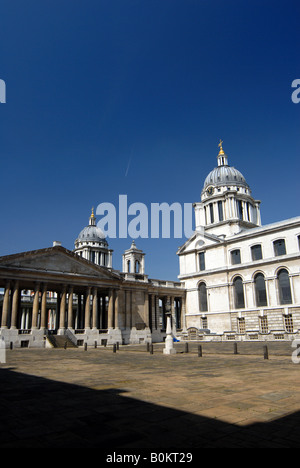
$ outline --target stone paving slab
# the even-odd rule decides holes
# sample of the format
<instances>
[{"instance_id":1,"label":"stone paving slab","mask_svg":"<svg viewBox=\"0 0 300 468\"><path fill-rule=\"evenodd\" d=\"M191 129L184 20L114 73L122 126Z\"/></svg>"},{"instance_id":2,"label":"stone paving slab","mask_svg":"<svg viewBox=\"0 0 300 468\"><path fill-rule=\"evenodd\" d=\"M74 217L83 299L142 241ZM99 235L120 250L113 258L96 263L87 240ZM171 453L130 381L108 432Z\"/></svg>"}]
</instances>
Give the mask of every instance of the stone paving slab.
<instances>
[{"instance_id":1,"label":"stone paving slab","mask_svg":"<svg viewBox=\"0 0 300 468\"><path fill-rule=\"evenodd\" d=\"M268 359L264 359L261 347L254 346L251 354L251 343L244 346L244 353L232 354L232 342L226 350L208 345L201 358L197 354L197 346L194 342L189 348L189 353L185 353L181 343L177 348L177 354L168 356L162 353L163 345L155 345L153 354L148 353L145 346L121 346L115 354L110 347L67 349L19 349L7 350L5 363L0 364L0 447L5 448L77 448L81 447L125 450L152 449L240 448L295 448L300 446L298 431L300 420L300 365L291 361L292 345L275 343Z\"/></svg>"}]
</instances>

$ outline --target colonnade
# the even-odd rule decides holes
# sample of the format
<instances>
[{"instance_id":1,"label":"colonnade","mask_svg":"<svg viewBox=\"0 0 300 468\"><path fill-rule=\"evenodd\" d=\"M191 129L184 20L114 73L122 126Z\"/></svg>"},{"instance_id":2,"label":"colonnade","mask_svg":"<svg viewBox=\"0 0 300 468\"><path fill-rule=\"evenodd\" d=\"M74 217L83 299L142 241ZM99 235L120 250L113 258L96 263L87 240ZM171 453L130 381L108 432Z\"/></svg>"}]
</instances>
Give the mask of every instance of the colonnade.
<instances>
[{"instance_id":1,"label":"colonnade","mask_svg":"<svg viewBox=\"0 0 300 468\"><path fill-rule=\"evenodd\" d=\"M118 284L114 287L88 286L79 286L75 284L67 284L55 285L44 282L24 283L18 280L8 280L5 284L3 298L1 319L0 323L2 329L17 329L24 333L36 330L40 330L46 333L50 330L55 333L64 334L67 328L79 333L85 333L89 330L98 330L105 333L108 329L130 329L134 327L138 329L148 328L159 333L164 331L166 326L165 307L168 301L171 306L171 311L173 330L183 329L185 320L185 301L183 297L167 295L163 290L152 292L146 289L142 292L138 289L121 289ZM21 297L21 292L27 289L31 291L31 295ZM137 301L137 294L143 294L141 302ZM55 293L53 298L49 297L49 291Z\"/></svg>"},{"instance_id":2,"label":"colonnade","mask_svg":"<svg viewBox=\"0 0 300 468\"><path fill-rule=\"evenodd\" d=\"M233 195L229 196L229 194L224 200L220 200L212 201L207 205L205 207L205 225L208 225L225 220L234 219L240 219L244 221L253 223L254 224L261 225L260 211L257 203L254 204L249 202L248 200L238 199ZM221 203L221 207L219 206Z\"/></svg>"},{"instance_id":3,"label":"colonnade","mask_svg":"<svg viewBox=\"0 0 300 468\"><path fill-rule=\"evenodd\" d=\"M92 328L96 329L109 327L114 328L114 324L118 322L117 316L119 312L118 302L118 290L113 288L107 289L96 287L78 287L71 285L63 284L60 288L48 287L46 283L35 282L31 287L32 295L32 306L31 329L48 329L48 310L55 307L56 311L56 328L63 330L66 328L75 328L75 322L83 328ZM6 281L4 290L1 319L1 328L9 328L14 329L18 328L21 323L21 290L25 289L23 285L18 281ZM48 291L54 291L57 295L55 304L49 304Z\"/></svg>"},{"instance_id":4,"label":"colonnade","mask_svg":"<svg viewBox=\"0 0 300 468\"><path fill-rule=\"evenodd\" d=\"M178 329L185 329L185 300L183 297L169 296L164 296L160 294L153 294L149 293L149 325L150 329L159 330L165 330L166 326L165 311L166 303L169 302L171 309L171 316L172 320L173 328Z\"/></svg>"}]
</instances>

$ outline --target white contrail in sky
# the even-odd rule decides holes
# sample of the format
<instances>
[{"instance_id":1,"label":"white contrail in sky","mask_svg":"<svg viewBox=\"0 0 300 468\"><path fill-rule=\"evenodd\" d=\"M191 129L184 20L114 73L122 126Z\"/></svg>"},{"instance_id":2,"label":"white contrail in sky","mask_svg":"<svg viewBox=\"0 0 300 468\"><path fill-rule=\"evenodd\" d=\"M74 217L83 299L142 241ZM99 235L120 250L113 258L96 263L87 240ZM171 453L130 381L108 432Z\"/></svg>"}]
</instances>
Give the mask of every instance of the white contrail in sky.
<instances>
[{"instance_id":1,"label":"white contrail in sky","mask_svg":"<svg viewBox=\"0 0 300 468\"><path fill-rule=\"evenodd\" d=\"M125 174L125 176L126 178L129 170L129 168L131 161L132 157L130 157L127 167Z\"/></svg>"},{"instance_id":2,"label":"white contrail in sky","mask_svg":"<svg viewBox=\"0 0 300 468\"><path fill-rule=\"evenodd\" d=\"M129 169L131 162L134 149L135 144L134 146L133 144L133 147L132 147L130 156L127 167L125 174L125 177L127 177Z\"/></svg>"}]
</instances>

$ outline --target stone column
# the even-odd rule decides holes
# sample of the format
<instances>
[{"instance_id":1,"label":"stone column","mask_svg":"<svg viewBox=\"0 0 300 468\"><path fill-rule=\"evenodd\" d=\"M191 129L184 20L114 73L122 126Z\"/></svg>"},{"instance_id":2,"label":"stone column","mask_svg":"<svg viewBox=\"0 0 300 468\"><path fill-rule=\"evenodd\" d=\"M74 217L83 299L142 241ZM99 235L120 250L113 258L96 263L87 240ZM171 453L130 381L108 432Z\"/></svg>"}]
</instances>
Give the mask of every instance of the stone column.
<instances>
[{"instance_id":1,"label":"stone column","mask_svg":"<svg viewBox=\"0 0 300 468\"><path fill-rule=\"evenodd\" d=\"M108 328L113 328L113 300L114 292L111 288L109 291L109 296L108 294L109 299L108 306Z\"/></svg>"},{"instance_id":2,"label":"stone column","mask_svg":"<svg viewBox=\"0 0 300 468\"><path fill-rule=\"evenodd\" d=\"M155 329L157 329L156 309L156 297L153 293L151 296L151 305L152 323L152 330Z\"/></svg>"},{"instance_id":3,"label":"stone column","mask_svg":"<svg viewBox=\"0 0 300 468\"><path fill-rule=\"evenodd\" d=\"M88 286L86 292L85 309L85 329L89 329L90 327L90 302L91 288L89 287Z\"/></svg>"},{"instance_id":4,"label":"stone column","mask_svg":"<svg viewBox=\"0 0 300 468\"><path fill-rule=\"evenodd\" d=\"M47 298L47 286L45 283L43 286L42 296L41 311L41 323L40 325L41 329L46 329L47 327L47 318L46 314Z\"/></svg>"},{"instance_id":5,"label":"stone column","mask_svg":"<svg viewBox=\"0 0 300 468\"><path fill-rule=\"evenodd\" d=\"M59 330L64 331L65 327L66 315L66 287L64 284L61 297L60 310Z\"/></svg>"},{"instance_id":6,"label":"stone column","mask_svg":"<svg viewBox=\"0 0 300 468\"><path fill-rule=\"evenodd\" d=\"M144 322L147 328L148 326L149 328L149 298L148 291L145 291L144 296Z\"/></svg>"},{"instance_id":7,"label":"stone column","mask_svg":"<svg viewBox=\"0 0 300 468\"><path fill-rule=\"evenodd\" d=\"M119 328L119 306L120 296L119 298L120 293L118 289L115 293L115 297L114 301L115 307L115 319L114 328Z\"/></svg>"},{"instance_id":8,"label":"stone column","mask_svg":"<svg viewBox=\"0 0 300 468\"><path fill-rule=\"evenodd\" d=\"M35 288L33 303L33 307L32 324L32 328L35 329L37 328L38 322L39 303L39 287L40 287L39 283L36 283Z\"/></svg>"},{"instance_id":9,"label":"stone column","mask_svg":"<svg viewBox=\"0 0 300 468\"><path fill-rule=\"evenodd\" d=\"M181 325L182 331L186 331L186 298L184 297L182 297L181 302Z\"/></svg>"},{"instance_id":10,"label":"stone column","mask_svg":"<svg viewBox=\"0 0 300 468\"><path fill-rule=\"evenodd\" d=\"M7 281L5 287L4 297L3 301L2 318L1 327L3 328L7 328L10 309L10 283L11 282Z\"/></svg>"},{"instance_id":11,"label":"stone column","mask_svg":"<svg viewBox=\"0 0 300 468\"><path fill-rule=\"evenodd\" d=\"M11 324L11 328L15 329L17 325L17 314L18 310L19 294L19 283L17 280L14 285L12 300L12 307Z\"/></svg>"},{"instance_id":12,"label":"stone column","mask_svg":"<svg viewBox=\"0 0 300 468\"><path fill-rule=\"evenodd\" d=\"M73 314L73 286L71 286L69 287L68 298L68 328L73 328L73 323L74 319Z\"/></svg>"},{"instance_id":13,"label":"stone column","mask_svg":"<svg viewBox=\"0 0 300 468\"><path fill-rule=\"evenodd\" d=\"M93 289L93 296L92 315L92 327L93 329L97 329L97 324L98 306L98 300L97 289L95 286Z\"/></svg>"},{"instance_id":14,"label":"stone column","mask_svg":"<svg viewBox=\"0 0 300 468\"><path fill-rule=\"evenodd\" d=\"M155 317L156 329L160 330L161 329L160 324L160 316L159 301L159 297L160 296L156 295L155 302Z\"/></svg>"}]
</instances>

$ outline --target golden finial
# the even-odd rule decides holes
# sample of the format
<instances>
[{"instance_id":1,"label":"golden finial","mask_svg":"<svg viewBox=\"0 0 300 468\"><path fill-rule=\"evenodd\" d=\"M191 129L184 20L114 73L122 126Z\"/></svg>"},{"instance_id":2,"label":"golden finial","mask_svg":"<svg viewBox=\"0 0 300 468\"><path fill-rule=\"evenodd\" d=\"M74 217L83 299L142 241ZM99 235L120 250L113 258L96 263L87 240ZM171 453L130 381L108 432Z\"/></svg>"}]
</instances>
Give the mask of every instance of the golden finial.
<instances>
[{"instance_id":1,"label":"golden finial","mask_svg":"<svg viewBox=\"0 0 300 468\"><path fill-rule=\"evenodd\" d=\"M223 140L220 139L220 141L218 145L220 148L219 155L225 154L224 153L222 146Z\"/></svg>"},{"instance_id":2,"label":"golden finial","mask_svg":"<svg viewBox=\"0 0 300 468\"><path fill-rule=\"evenodd\" d=\"M94 211L94 207L92 207L91 219L92 217L94 219L95 218Z\"/></svg>"}]
</instances>

